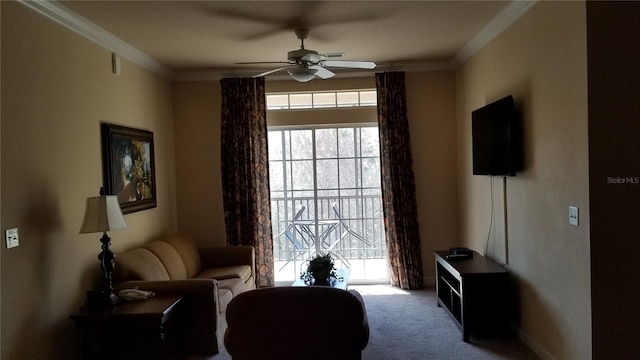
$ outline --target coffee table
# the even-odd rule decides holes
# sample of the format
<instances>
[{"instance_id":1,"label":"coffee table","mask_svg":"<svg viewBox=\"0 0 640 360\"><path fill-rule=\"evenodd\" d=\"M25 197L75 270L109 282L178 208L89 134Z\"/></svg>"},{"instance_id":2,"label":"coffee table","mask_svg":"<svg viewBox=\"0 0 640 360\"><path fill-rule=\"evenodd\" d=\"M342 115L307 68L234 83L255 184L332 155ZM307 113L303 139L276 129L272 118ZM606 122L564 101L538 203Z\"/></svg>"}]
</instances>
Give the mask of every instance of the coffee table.
<instances>
[{"instance_id":1,"label":"coffee table","mask_svg":"<svg viewBox=\"0 0 640 360\"><path fill-rule=\"evenodd\" d=\"M348 282L348 278L350 274L350 269L336 269L336 274L344 279L341 281L336 281L332 280L329 286L340 289L347 290ZM302 279L298 278L291 286L316 286L305 283Z\"/></svg>"}]
</instances>

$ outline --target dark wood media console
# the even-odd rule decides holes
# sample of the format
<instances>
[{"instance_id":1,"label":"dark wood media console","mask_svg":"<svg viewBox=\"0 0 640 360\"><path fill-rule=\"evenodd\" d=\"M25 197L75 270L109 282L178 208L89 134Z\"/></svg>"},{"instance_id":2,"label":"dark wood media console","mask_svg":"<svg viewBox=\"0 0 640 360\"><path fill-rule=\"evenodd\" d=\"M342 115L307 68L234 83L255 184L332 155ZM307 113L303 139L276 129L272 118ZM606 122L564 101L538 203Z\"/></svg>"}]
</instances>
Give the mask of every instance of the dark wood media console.
<instances>
[{"instance_id":1,"label":"dark wood media console","mask_svg":"<svg viewBox=\"0 0 640 360\"><path fill-rule=\"evenodd\" d=\"M436 289L438 306L444 308L461 330L463 335L463 341L468 342L471 333L479 333L497 335L507 335L509 327L509 316L510 308L508 271L474 251L472 258L450 260L445 257L450 253L446 251L435 251L436 267Z\"/></svg>"}]
</instances>

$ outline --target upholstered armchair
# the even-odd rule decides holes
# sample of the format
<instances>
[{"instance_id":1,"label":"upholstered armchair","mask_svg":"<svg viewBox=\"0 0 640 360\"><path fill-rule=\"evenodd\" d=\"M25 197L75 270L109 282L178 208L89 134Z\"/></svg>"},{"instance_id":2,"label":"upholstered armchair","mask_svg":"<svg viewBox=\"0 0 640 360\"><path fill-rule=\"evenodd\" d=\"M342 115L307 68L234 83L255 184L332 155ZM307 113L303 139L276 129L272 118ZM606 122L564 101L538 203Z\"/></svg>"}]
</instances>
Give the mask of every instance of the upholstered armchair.
<instances>
[{"instance_id":1,"label":"upholstered armchair","mask_svg":"<svg viewBox=\"0 0 640 360\"><path fill-rule=\"evenodd\" d=\"M363 299L358 292L320 286L310 287L279 287L251 290L237 295L228 305L226 314L227 326L224 339L225 347L234 360L257 359L265 360L312 359L361 359L361 353L368 343L369 327Z\"/></svg>"}]
</instances>

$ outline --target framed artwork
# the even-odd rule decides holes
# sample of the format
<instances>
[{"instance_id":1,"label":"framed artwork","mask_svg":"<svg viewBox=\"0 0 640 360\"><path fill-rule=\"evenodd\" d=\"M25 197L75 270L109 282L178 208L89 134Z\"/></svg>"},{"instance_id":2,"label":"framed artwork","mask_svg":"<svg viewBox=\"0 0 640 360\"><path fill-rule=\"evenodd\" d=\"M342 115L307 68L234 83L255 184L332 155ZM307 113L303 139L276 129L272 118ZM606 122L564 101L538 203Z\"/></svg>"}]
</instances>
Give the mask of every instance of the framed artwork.
<instances>
[{"instance_id":1,"label":"framed artwork","mask_svg":"<svg viewBox=\"0 0 640 360\"><path fill-rule=\"evenodd\" d=\"M156 207L156 197L154 151L153 132L103 123L101 123L104 187L106 195L117 195L123 213L125 214Z\"/></svg>"}]
</instances>

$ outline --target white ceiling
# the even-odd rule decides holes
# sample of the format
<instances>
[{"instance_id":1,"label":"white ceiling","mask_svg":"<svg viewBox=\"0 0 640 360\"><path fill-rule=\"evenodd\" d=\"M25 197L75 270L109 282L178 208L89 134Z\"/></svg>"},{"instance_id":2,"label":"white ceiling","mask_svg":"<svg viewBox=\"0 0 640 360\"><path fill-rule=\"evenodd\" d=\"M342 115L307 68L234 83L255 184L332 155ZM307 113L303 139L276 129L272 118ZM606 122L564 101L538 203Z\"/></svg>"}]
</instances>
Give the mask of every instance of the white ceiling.
<instances>
[{"instance_id":1,"label":"white ceiling","mask_svg":"<svg viewBox=\"0 0 640 360\"><path fill-rule=\"evenodd\" d=\"M300 43L293 32L296 28L307 28L311 31L304 47L323 53L345 52L344 60L375 61L378 65L377 70L438 67L453 67L464 60L530 7L531 2L515 1L63 1L28 5L126 57L144 63L176 79L189 74L215 74L220 77L230 73L250 75L279 65L240 65L235 63L257 61L287 61L287 51L299 49Z\"/></svg>"}]
</instances>

